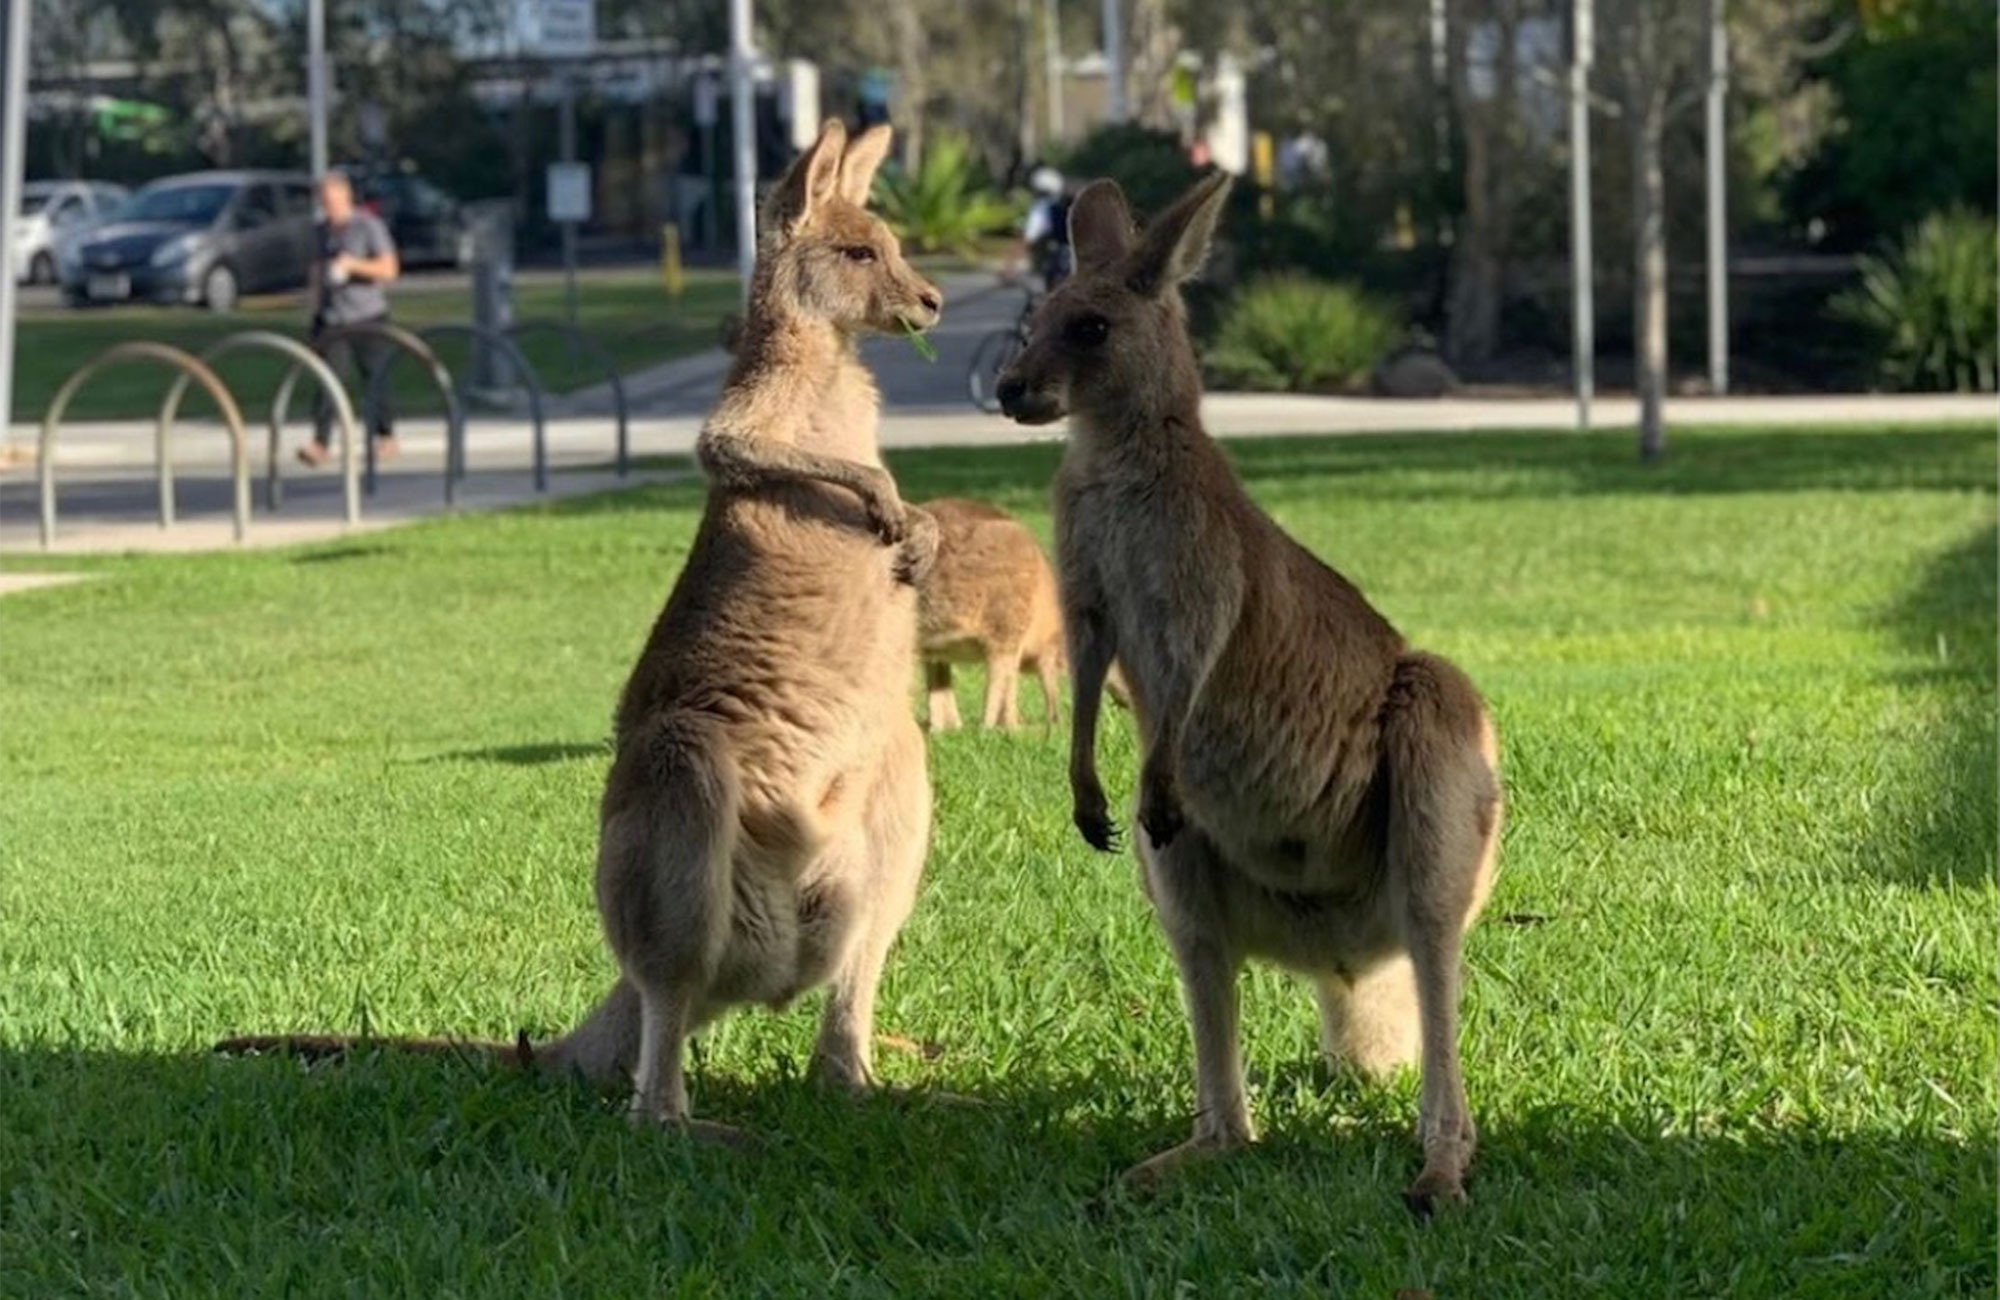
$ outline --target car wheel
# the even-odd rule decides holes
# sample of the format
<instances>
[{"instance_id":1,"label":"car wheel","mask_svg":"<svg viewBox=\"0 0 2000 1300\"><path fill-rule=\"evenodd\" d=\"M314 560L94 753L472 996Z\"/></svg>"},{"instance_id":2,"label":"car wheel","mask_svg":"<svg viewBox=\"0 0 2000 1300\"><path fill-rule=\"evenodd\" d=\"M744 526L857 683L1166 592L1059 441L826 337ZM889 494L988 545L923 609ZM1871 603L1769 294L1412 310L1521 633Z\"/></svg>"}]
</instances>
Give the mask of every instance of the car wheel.
<instances>
[{"instance_id":1,"label":"car wheel","mask_svg":"<svg viewBox=\"0 0 2000 1300\"><path fill-rule=\"evenodd\" d=\"M238 304L240 294L239 284L234 270L225 264L218 264L209 269L202 281L202 301L209 310L220 313L232 312Z\"/></svg>"},{"instance_id":2,"label":"car wheel","mask_svg":"<svg viewBox=\"0 0 2000 1300\"><path fill-rule=\"evenodd\" d=\"M29 271L29 283L37 285L44 285L54 283L57 277L57 269L52 255L47 250L35 253L30 262Z\"/></svg>"}]
</instances>

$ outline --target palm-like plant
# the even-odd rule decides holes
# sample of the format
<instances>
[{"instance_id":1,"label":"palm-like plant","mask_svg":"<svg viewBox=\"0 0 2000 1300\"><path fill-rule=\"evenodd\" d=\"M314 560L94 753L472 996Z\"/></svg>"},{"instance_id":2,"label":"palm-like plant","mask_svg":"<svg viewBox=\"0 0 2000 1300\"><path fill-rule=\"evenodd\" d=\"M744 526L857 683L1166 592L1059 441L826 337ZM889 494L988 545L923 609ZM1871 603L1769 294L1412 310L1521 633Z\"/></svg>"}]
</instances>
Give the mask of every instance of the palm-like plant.
<instances>
[{"instance_id":1,"label":"palm-like plant","mask_svg":"<svg viewBox=\"0 0 2000 1300\"><path fill-rule=\"evenodd\" d=\"M1925 217L1888 255L1862 258L1860 285L1836 298L1835 310L1872 332L1879 344L1881 376L1889 387L1902 390L1995 391L2000 358L2000 259L1994 220L1965 210L1954 210Z\"/></svg>"},{"instance_id":2,"label":"palm-like plant","mask_svg":"<svg viewBox=\"0 0 2000 1300\"><path fill-rule=\"evenodd\" d=\"M1017 219L1016 205L982 185L970 143L962 134L941 131L930 134L921 163L914 171L886 169L878 175L873 202L884 219L905 243L920 252L971 252L981 238L1008 230Z\"/></svg>"}]
</instances>

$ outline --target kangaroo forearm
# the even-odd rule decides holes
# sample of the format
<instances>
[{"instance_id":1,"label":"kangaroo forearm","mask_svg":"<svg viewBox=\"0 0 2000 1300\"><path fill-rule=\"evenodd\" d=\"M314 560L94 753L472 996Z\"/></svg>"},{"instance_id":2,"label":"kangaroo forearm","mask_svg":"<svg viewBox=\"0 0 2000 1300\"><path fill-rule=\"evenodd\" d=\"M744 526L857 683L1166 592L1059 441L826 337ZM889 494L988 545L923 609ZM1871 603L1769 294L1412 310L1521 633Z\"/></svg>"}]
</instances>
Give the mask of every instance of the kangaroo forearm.
<instances>
[{"instance_id":1,"label":"kangaroo forearm","mask_svg":"<svg viewBox=\"0 0 2000 1300\"><path fill-rule=\"evenodd\" d=\"M1073 694L1070 768L1072 783L1096 784L1095 741L1105 679L1116 650L1101 618L1086 612L1071 614L1067 621Z\"/></svg>"},{"instance_id":2,"label":"kangaroo forearm","mask_svg":"<svg viewBox=\"0 0 2000 1300\"><path fill-rule=\"evenodd\" d=\"M803 450L785 443L705 430L696 445L697 460L712 481L734 488L751 489L777 482L818 481L845 488L873 504L882 496L882 473L873 466Z\"/></svg>"}]
</instances>

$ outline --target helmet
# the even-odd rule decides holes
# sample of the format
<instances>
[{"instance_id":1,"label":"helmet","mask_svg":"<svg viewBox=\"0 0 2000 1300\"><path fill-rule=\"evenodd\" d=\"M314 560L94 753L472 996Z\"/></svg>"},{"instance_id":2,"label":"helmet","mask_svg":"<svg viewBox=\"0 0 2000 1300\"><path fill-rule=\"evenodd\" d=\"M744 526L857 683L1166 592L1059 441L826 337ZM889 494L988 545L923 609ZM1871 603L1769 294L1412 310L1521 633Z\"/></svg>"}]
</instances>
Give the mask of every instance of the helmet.
<instances>
[{"instance_id":1,"label":"helmet","mask_svg":"<svg viewBox=\"0 0 2000 1300\"><path fill-rule=\"evenodd\" d=\"M1063 188L1063 177L1055 168L1041 165L1032 171L1029 178L1030 189L1038 195L1049 197L1059 196Z\"/></svg>"}]
</instances>

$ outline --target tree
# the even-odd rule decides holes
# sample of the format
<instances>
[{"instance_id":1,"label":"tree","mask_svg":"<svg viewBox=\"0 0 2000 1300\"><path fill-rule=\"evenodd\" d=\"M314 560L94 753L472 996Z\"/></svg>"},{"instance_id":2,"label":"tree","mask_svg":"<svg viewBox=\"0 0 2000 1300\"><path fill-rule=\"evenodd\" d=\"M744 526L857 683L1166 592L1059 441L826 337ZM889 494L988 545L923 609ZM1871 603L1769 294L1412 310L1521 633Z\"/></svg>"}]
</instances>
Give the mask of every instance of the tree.
<instances>
[{"instance_id":1,"label":"tree","mask_svg":"<svg viewBox=\"0 0 2000 1300\"><path fill-rule=\"evenodd\" d=\"M1600 38L1598 64L1626 127L1632 179L1633 316L1634 377L1640 406L1639 456L1650 463L1664 455L1663 399L1667 380L1667 241L1663 145L1668 122L1698 102L1697 74L1704 66L1706 6L1682 0L1599 0L1597 13Z\"/></svg>"},{"instance_id":2,"label":"tree","mask_svg":"<svg viewBox=\"0 0 2000 1300\"><path fill-rule=\"evenodd\" d=\"M1448 11L1447 55L1449 87L1461 150L1460 174L1463 208L1452 249L1446 340L1447 352L1459 365L1487 361L1496 350L1514 198L1520 186L1521 134L1518 110L1520 35L1525 6L1522 0L1453 0ZM1474 40L1482 47L1483 76L1475 77Z\"/></svg>"}]
</instances>

